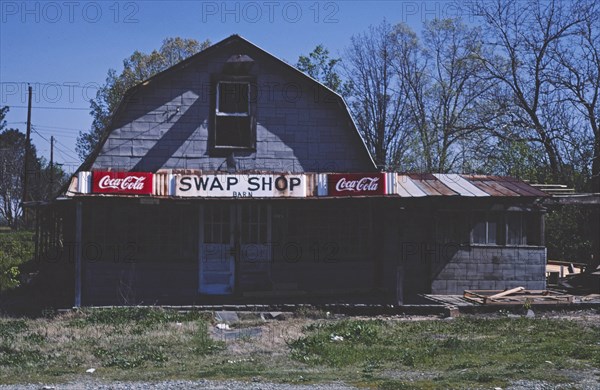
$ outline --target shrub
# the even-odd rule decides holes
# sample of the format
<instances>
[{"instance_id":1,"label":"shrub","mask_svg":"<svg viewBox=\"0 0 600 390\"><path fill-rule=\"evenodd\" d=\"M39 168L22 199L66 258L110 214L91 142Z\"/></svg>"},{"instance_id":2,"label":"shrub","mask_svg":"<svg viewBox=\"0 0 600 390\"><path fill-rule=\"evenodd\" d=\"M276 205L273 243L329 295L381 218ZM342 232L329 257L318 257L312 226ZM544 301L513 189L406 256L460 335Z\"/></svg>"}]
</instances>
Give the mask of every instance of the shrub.
<instances>
[{"instance_id":1,"label":"shrub","mask_svg":"<svg viewBox=\"0 0 600 390\"><path fill-rule=\"evenodd\" d=\"M19 286L19 278L20 274L19 269L20 265L32 259L34 254L34 244L33 237L31 232L10 232L8 233L0 233L0 292L6 290L14 288Z\"/></svg>"}]
</instances>

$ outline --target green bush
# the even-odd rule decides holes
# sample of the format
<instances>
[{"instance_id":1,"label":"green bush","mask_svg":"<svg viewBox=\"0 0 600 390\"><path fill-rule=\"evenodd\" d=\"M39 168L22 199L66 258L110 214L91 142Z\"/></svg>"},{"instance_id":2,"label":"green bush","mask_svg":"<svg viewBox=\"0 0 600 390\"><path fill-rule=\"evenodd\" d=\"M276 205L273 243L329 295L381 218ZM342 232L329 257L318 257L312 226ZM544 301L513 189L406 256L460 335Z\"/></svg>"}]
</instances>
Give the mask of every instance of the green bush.
<instances>
[{"instance_id":1,"label":"green bush","mask_svg":"<svg viewBox=\"0 0 600 390\"><path fill-rule=\"evenodd\" d=\"M590 257L593 252L592 247L593 232L590 229L590 223L594 217L591 211L579 206L571 205L553 209L547 214L546 221L546 243L548 250L548 258L555 260L582 262L586 263L590 261Z\"/></svg>"},{"instance_id":2,"label":"green bush","mask_svg":"<svg viewBox=\"0 0 600 390\"><path fill-rule=\"evenodd\" d=\"M0 292L20 286L19 285L19 278L20 274L19 269L20 265L33 259L34 253L34 242L32 232L10 232L8 233L0 233Z\"/></svg>"}]
</instances>

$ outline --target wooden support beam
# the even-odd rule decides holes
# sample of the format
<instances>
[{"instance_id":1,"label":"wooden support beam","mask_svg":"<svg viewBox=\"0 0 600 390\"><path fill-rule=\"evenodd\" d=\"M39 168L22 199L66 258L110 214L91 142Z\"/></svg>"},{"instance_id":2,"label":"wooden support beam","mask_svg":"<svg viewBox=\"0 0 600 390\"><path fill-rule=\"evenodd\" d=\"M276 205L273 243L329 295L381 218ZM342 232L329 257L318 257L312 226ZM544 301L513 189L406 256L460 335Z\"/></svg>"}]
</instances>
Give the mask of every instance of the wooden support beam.
<instances>
[{"instance_id":1,"label":"wooden support beam","mask_svg":"<svg viewBox=\"0 0 600 390\"><path fill-rule=\"evenodd\" d=\"M82 204L81 200L76 202L75 219L75 243L74 247L75 273L75 292L74 307L81 307L82 285Z\"/></svg>"}]
</instances>

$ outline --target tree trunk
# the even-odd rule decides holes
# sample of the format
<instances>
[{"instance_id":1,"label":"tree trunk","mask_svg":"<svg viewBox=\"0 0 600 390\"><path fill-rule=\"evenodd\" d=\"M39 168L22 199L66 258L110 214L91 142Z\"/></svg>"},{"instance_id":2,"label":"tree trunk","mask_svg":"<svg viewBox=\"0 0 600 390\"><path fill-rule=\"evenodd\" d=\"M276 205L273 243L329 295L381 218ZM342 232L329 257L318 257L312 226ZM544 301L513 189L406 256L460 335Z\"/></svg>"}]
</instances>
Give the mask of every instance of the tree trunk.
<instances>
[{"instance_id":1,"label":"tree trunk","mask_svg":"<svg viewBox=\"0 0 600 390\"><path fill-rule=\"evenodd\" d=\"M594 193L600 193L600 138L597 136L595 136L594 141L594 153L592 163L592 177L590 183L590 191Z\"/></svg>"}]
</instances>

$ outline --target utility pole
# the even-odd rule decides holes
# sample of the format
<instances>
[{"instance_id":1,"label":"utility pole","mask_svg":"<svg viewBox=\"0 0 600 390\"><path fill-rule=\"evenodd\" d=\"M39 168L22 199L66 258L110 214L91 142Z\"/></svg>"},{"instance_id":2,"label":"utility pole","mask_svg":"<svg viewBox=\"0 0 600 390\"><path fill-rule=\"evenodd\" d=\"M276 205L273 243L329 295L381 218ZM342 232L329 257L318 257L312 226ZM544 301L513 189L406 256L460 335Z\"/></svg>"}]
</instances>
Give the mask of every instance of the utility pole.
<instances>
[{"instance_id":1,"label":"utility pole","mask_svg":"<svg viewBox=\"0 0 600 390\"><path fill-rule=\"evenodd\" d=\"M31 121L32 97L32 88L29 84L28 89L28 104L27 121L26 140L24 162L23 187L23 196L22 203L26 202L28 197L28 179L29 157L30 153ZM23 215L25 227L28 224L27 215L23 207Z\"/></svg>"},{"instance_id":2,"label":"utility pole","mask_svg":"<svg viewBox=\"0 0 600 390\"><path fill-rule=\"evenodd\" d=\"M54 136L50 136L50 167L49 190L48 199L50 200L51 199L53 195L54 173Z\"/></svg>"}]
</instances>

